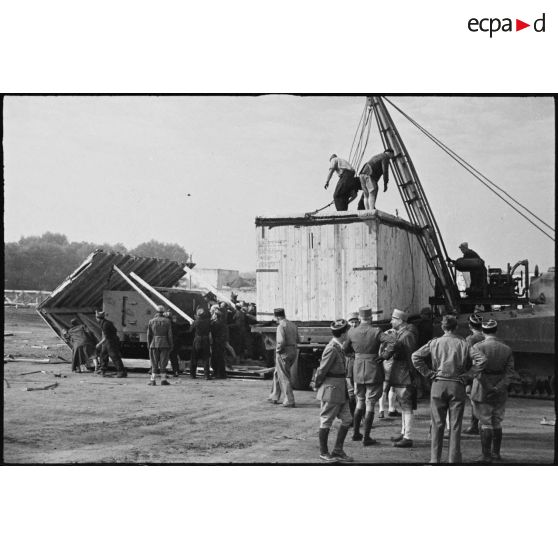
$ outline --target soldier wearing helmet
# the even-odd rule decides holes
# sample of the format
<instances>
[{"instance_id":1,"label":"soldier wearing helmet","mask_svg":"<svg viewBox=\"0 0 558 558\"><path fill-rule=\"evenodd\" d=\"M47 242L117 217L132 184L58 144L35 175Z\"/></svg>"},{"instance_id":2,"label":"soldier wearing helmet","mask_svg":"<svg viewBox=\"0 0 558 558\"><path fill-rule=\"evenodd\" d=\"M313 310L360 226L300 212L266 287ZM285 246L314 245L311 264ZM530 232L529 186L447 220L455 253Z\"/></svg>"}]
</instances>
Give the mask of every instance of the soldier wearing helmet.
<instances>
[{"instance_id":1,"label":"soldier wearing helmet","mask_svg":"<svg viewBox=\"0 0 558 558\"><path fill-rule=\"evenodd\" d=\"M170 320L164 316L165 309L162 305L158 305L156 311L156 316L149 321L147 331L147 341L151 364L151 378L148 385L152 386L156 386L156 375L161 374L161 386L170 385L167 379L166 369L169 359L170 353L173 348L173 341L172 328Z\"/></svg>"}]
</instances>

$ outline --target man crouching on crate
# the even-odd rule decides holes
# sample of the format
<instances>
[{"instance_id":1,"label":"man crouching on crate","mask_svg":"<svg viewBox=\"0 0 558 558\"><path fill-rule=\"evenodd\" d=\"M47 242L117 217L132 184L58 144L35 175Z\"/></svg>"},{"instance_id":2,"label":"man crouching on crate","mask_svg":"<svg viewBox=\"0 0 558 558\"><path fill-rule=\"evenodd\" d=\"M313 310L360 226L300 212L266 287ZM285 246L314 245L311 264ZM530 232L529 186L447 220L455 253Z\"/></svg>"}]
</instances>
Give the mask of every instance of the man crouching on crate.
<instances>
[{"instance_id":1,"label":"man crouching on crate","mask_svg":"<svg viewBox=\"0 0 558 558\"><path fill-rule=\"evenodd\" d=\"M320 365L316 372L311 385L312 389L317 390L317 399L321 401L319 438L320 448L320 458L328 462L345 461L354 461L343 450L343 444L352 421L347 393L346 379L345 356L343 350L343 343L346 339L349 326L346 320L340 319L331 323L330 327L333 336L323 352ZM330 429L335 418L339 418L341 422L334 448L330 455L328 448L328 440Z\"/></svg>"}]
</instances>

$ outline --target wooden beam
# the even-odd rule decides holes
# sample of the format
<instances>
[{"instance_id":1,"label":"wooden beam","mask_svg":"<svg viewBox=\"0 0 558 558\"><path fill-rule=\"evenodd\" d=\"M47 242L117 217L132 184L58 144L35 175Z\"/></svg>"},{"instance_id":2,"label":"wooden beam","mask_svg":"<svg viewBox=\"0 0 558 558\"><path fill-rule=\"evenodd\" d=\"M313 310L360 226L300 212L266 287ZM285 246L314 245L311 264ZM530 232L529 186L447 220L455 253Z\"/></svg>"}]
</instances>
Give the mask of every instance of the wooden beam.
<instances>
[{"instance_id":1,"label":"wooden beam","mask_svg":"<svg viewBox=\"0 0 558 558\"><path fill-rule=\"evenodd\" d=\"M150 285L145 281L133 272L129 275L136 281L164 302L168 306L181 316L187 320L191 325L195 322L191 317L178 307L175 305L163 295L156 290Z\"/></svg>"},{"instance_id":2,"label":"wooden beam","mask_svg":"<svg viewBox=\"0 0 558 558\"><path fill-rule=\"evenodd\" d=\"M149 297L132 281L115 265L113 265L114 270L118 272L124 280L150 304L153 308L157 309L157 304Z\"/></svg>"}]
</instances>

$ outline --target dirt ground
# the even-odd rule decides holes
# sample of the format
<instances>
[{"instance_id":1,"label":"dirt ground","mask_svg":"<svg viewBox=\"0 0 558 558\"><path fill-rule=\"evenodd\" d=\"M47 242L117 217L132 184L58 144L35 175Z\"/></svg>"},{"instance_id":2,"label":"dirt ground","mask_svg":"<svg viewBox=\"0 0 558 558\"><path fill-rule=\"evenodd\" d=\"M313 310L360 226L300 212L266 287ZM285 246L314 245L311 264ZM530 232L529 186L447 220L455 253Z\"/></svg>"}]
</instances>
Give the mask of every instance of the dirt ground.
<instances>
[{"instance_id":1,"label":"dirt ground","mask_svg":"<svg viewBox=\"0 0 558 558\"><path fill-rule=\"evenodd\" d=\"M266 402L271 382L267 380L214 380L209 382L184 376L171 380L171 387L149 387L147 371L135 370L125 379L103 378L91 373L79 374L70 372L70 363L40 364L24 362L6 362L4 366L4 400L4 426L3 459L8 464L71 463L319 463L317 438L319 405L312 391L295 391L297 408L289 409ZM555 419L554 401L510 398L506 414L502 454L507 464L553 464L555 427L540 425L542 418ZM414 446L410 449L396 449L388 439L399 432L399 419L377 421L372 434L380 444L366 448L348 438L345 449L359 464L426 464L429 459L429 409L427 401L421 401L416 412ZM5 333L13 334L4 337L4 354L28 358L71 358L70 352L32 309L5 308ZM463 436L462 448L465 463L473 463L481 452L478 436ZM58 381L55 389L26 391L27 387L38 388ZM125 361L126 365L138 365L138 361Z\"/></svg>"}]
</instances>

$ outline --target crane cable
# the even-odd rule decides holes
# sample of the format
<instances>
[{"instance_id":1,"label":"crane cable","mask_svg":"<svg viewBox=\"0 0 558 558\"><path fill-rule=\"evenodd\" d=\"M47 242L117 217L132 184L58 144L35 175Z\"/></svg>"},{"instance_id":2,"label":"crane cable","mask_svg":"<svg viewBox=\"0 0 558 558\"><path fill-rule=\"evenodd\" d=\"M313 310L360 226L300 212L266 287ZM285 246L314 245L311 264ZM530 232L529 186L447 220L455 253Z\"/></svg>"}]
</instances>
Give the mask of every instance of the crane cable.
<instances>
[{"instance_id":1,"label":"crane cable","mask_svg":"<svg viewBox=\"0 0 558 558\"><path fill-rule=\"evenodd\" d=\"M494 190L489 184L490 184L502 192L531 215L555 233L555 229L532 212L504 190L495 184L453 151L437 138L388 99L384 97L384 99L416 127L421 131L432 141L445 152L461 166L471 174L497 196L547 237L554 241L555 239L530 219L516 207Z\"/></svg>"}]
</instances>

